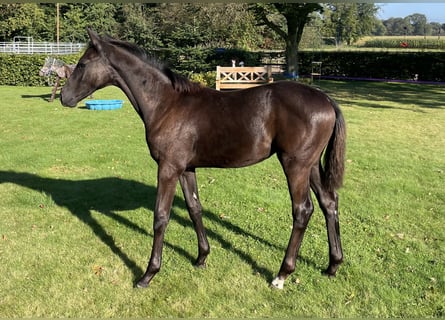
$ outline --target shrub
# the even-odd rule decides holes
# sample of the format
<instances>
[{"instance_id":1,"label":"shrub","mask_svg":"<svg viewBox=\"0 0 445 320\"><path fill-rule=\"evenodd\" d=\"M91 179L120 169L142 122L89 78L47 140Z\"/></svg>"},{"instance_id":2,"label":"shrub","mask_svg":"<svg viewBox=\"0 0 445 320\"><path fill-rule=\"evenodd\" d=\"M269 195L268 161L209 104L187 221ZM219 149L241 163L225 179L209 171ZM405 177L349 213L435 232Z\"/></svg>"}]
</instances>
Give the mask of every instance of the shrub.
<instances>
[{"instance_id":1,"label":"shrub","mask_svg":"<svg viewBox=\"0 0 445 320\"><path fill-rule=\"evenodd\" d=\"M326 52L301 51L299 55L300 67L300 76L310 75L313 61L322 61L322 76L335 76L392 79L411 79L418 73L419 80L434 81L445 81L445 52L430 52L426 51L412 52L376 52L354 51L346 52L342 51ZM261 61L261 53L233 49L227 50L200 50L178 51L172 52L167 50L157 52L158 59L166 61L172 69L210 87L215 87L215 71L217 65L225 66L230 65L233 56L244 61L246 66L255 66L264 65ZM0 54L0 85L27 86L45 86L47 79L37 74L44 63L46 55L20 55ZM76 63L80 57L80 53L75 55L58 56L68 64Z\"/></svg>"},{"instance_id":2,"label":"shrub","mask_svg":"<svg viewBox=\"0 0 445 320\"><path fill-rule=\"evenodd\" d=\"M24 55L0 54L0 85L23 86L46 86L46 78L39 76L39 71L43 66L47 55ZM69 64L72 64L77 62L80 56L78 54L74 55L58 56L56 57Z\"/></svg>"},{"instance_id":3,"label":"shrub","mask_svg":"<svg viewBox=\"0 0 445 320\"><path fill-rule=\"evenodd\" d=\"M445 81L445 52L368 52L358 51L344 52L338 51L336 52L324 52L315 59L322 62L322 76L329 76L359 77L368 78L397 79L411 79L418 73L419 80L432 81ZM313 52L301 52L299 56L300 62L300 75L311 74L311 68L314 57Z\"/></svg>"},{"instance_id":4,"label":"shrub","mask_svg":"<svg viewBox=\"0 0 445 320\"><path fill-rule=\"evenodd\" d=\"M189 75L189 78L193 81L198 82L205 86L213 88L215 88L216 82L216 71L207 71L209 72L201 73L193 73Z\"/></svg>"}]
</instances>

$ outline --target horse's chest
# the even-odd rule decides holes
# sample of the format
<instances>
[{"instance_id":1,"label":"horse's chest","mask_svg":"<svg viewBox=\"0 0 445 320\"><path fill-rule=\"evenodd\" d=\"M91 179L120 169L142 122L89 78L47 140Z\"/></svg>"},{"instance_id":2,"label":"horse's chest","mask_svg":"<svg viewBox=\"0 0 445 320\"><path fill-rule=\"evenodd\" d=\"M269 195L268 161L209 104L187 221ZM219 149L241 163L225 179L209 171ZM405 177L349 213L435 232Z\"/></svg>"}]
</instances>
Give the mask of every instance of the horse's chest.
<instances>
[{"instance_id":1,"label":"horse's chest","mask_svg":"<svg viewBox=\"0 0 445 320\"><path fill-rule=\"evenodd\" d=\"M191 153L193 148L193 144L192 140L189 135L180 134L177 130L163 130L160 134L148 136L148 145L152 158L158 162L162 160L166 160L170 162L182 162L187 161L191 157Z\"/></svg>"}]
</instances>

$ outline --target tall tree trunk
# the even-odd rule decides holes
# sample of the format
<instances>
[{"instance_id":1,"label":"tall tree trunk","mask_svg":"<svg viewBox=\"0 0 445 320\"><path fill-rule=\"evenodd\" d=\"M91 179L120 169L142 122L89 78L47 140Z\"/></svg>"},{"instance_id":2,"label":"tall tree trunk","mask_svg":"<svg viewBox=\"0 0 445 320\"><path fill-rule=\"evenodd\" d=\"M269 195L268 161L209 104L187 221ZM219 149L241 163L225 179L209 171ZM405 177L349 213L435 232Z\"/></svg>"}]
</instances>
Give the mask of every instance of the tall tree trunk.
<instances>
[{"instance_id":1,"label":"tall tree trunk","mask_svg":"<svg viewBox=\"0 0 445 320\"><path fill-rule=\"evenodd\" d=\"M306 19L297 19L289 15L286 19L287 19L288 31L286 41L286 48L285 52L286 56L287 72L294 79L299 77L298 53L298 49L302 36L305 24L306 24Z\"/></svg>"},{"instance_id":2,"label":"tall tree trunk","mask_svg":"<svg viewBox=\"0 0 445 320\"><path fill-rule=\"evenodd\" d=\"M287 71L286 69L287 74L293 78L297 78L299 69L298 66L298 44L296 40L296 33L293 34L289 33L289 35L287 39L286 40L286 47L285 51L286 63Z\"/></svg>"},{"instance_id":3,"label":"tall tree trunk","mask_svg":"<svg viewBox=\"0 0 445 320\"><path fill-rule=\"evenodd\" d=\"M284 38L286 45L285 52L286 54L287 74L296 80L299 76L298 53L299 42L300 43L305 25L310 21L310 14L315 11L321 11L322 7L318 4L314 3L302 3L298 4L275 4L276 8L282 13L286 20L287 24L287 32Z\"/></svg>"},{"instance_id":4,"label":"tall tree trunk","mask_svg":"<svg viewBox=\"0 0 445 320\"><path fill-rule=\"evenodd\" d=\"M267 26L277 33L284 41L286 45L285 53L286 59L286 73L294 78L297 78L299 70L298 65L298 48L303 32L306 23L310 22L310 14L313 12L323 12L323 7L317 3L279 3L267 4L260 4L252 5L251 8L262 23L262 24ZM268 18L269 10L273 13L273 9L285 17L287 24L287 32L281 28L283 27Z\"/></svg>"}]
</instances>

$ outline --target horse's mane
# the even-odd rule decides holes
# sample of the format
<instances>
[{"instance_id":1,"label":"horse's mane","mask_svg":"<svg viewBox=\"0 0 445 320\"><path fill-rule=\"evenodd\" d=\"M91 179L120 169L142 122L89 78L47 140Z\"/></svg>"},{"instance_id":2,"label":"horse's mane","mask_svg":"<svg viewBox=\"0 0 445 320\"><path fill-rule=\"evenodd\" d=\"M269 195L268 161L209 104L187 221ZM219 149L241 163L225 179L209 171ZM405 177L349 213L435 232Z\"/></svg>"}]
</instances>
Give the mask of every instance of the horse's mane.
<instances>
[{"instance_id":1,"label":"horse's mane","mask_svg":"<svg viewBox=\"0 0 445 320\"><path fill-rule=\"evenodd\" d=\"M177 92L184 93L192 93L200 91L203 88L201 84L192 81L185 77L174 72L168 67L163 63L153 57L149 56L146 51L134 44L106 36L102 38L111 44L119 47L123 49L136 56L146 63L155 68L165 75L170 80L173 87Z\"/></svg>"}]
</instances>

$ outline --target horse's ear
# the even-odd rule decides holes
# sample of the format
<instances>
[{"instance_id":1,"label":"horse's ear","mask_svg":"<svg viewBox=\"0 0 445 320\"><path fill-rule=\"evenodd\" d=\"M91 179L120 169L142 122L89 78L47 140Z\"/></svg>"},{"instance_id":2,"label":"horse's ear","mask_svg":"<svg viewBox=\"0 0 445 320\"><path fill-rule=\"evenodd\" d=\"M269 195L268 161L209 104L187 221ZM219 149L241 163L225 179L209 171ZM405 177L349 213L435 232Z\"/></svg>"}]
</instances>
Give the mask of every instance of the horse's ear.
<instances>
[{"instance_id":1,"label":"horse's ear","mask_svg":"<svg viewBox=\"0 0 445 320\"><path fill-rule=\"evenodd\" d=\"M99 51L101 51L101 39L99 35L96 32L89 28L87 28L87 32L90 38L92 45Z\"/></svg>"}]
</instances>

